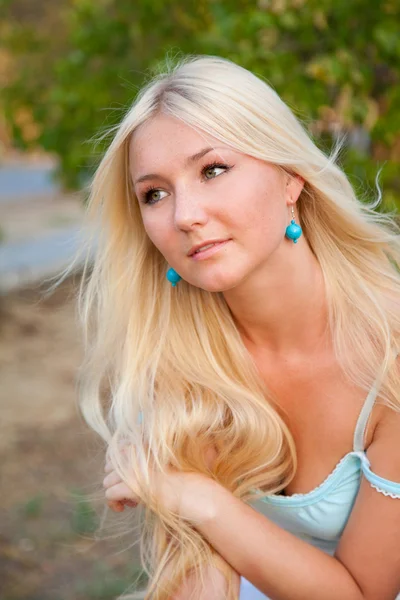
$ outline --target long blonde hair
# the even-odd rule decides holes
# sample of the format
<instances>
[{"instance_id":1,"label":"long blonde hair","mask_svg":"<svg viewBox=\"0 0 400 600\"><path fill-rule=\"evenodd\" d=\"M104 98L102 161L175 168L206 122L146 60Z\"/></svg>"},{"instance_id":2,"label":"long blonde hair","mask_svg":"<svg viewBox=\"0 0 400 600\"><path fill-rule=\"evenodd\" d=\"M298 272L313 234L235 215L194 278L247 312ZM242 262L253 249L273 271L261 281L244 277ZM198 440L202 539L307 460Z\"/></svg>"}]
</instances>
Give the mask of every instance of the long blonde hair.
<instances>
[{"instance_id":1,"label":"long blonde hair","mask_svg":"<svg viewBox=\"0 0 400 600\"><path fill-rule=\"evenodd\" d=\"M382 382L381 396L393 409L400 410L400 372L394 357L399 343L400 321L400 238L395 216L376 212L381 197L374 203L360 203L343 171L335 163L335 154L328 156L318 149L298 120L270 86L253 74L228 60L208 56L187 58L153 79L144 87L118 127L91 183L87 215L98 231L93 260L86 265L80 291L80 313L84 327L87 350L81 377L82 411L89 425L103 437L114 465L128 485L133 473L145 506L141 546L143 563L150 577L147 598L168 600L190 570L201 576L204 566L219 563L217 554L192 525L163 507L153 492L152 474L172 466L180 470L202 473L213 478L245 502L256 494L275 494L288 485L296 472L296 453L292 435L274 407L273 399L245 348L222 293L211 293L182 282L174 289L166 279L167 262L147 237L129 177L128 148L132 133L142 124L161 112L209 134L240 152L282 167L302 177L306 182L297 204L303 233L321 266L326 285L332 336L337 358L349 378L367 391L378 376ZM208 464L205 455L210 445L218 450L214 465ZM120 443L130 445L133 451L123 454ZM228 582L232 582L231 569L225 564ZM226 597L234 598L233 586Z\"/></svg>"}]
</instances>

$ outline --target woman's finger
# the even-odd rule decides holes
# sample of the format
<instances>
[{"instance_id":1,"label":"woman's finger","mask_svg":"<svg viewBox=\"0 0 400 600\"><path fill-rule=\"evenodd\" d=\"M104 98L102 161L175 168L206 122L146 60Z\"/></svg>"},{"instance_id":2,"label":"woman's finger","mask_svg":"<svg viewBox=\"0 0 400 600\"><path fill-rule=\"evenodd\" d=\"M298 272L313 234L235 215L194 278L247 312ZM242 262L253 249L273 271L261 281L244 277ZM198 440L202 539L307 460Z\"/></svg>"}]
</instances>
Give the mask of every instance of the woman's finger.
<instances>
[{"instance_id":1,"label":"woman's finger","mask_svg":"<svg viewBox=\"0 0 400 600\"><path fill-rule=\"evenodd\" d=\"M103 487L108 488L121 482L122 481L121 479L116 471L111 471L103 480Z\"/></svg>"},{"instance_id":2,"label":"woman's finger","mask_svg":"<svg viewBox=\"0 0 400 600\"><path fill-rule=\"evenodd\" d=\"M107 504L111 510L112 510L115 512L122 512L124 509L124 505L122 502L118 501L108 501Z\"/></svg>"},{"instance_id":3,"label":"woman's finger","mask_svg":"<svg viewBox=\"0 0 400 600\"><path fill-rule=\"evenodd\" d=\"M139 502L132 500L123 500L122 503L126 506L132 507L134 508L138 506Z\"/></svg>"},{"instance_id":4,"label":"woman's finger","mask_svg":"<svg viewBox=\"0 0 400 600\"><path fill-rule=\"evenodd\" d=\"M111 461L107 460L105 464L104 471L107 473L112 471L113 469L114 471L113 463L112 465Z\"/></svg>"},{"instance_id":5,"label":"woman's finger","mask_svg":"<svg viewBox=\"0 0 400 600\"><path fill-rule=\"evenodd\" d=\"M107 450L106 456L106 460L104 469L107 473L108 472L114 469L114 467L109 457L109 454ZM119 445L119 449L122 455L126 455L131 445L127 443L122 443L122 441Z\"/></svg>"},{"instance_id":6,"label":"woman's finger","mask_svg":"<svg viewBox=\"0 0 400 600\"><path fill-rule=\"evenodd\" d=\"M138 502L136 502L132 500L124 500L120 501L108 501L107 504L109 508L116 512L121 512L123 511L125 507L130 507L135 508L138 506Z\"/></svg>"},{"instance_id":7,"label":"woman's finger","mask_svg":"<svg viewBox=\"0 0 400 600\"><path fill-rule=\"evenodd\" d=\"M105 493L106 499L109 501L132 501L136 503L140 501L138 497L136 497L131 489L125 483L121 482L108 488Z\"/></svg>"},{"instance_id":8,"label":"woman's finger","mask_svg":"<svg viewBox=\"0 0 400 600\"><path fill-rule=\"evenodd\" d=\"M131 447L131 443L127 441L121 441L116 445L118 446L118 450L123 454L126 454L127 450ZM106 460L107 461L109 461L110 460L109 455L110 453L108 448L105 454Z\"/></svg>"}]
</instances>

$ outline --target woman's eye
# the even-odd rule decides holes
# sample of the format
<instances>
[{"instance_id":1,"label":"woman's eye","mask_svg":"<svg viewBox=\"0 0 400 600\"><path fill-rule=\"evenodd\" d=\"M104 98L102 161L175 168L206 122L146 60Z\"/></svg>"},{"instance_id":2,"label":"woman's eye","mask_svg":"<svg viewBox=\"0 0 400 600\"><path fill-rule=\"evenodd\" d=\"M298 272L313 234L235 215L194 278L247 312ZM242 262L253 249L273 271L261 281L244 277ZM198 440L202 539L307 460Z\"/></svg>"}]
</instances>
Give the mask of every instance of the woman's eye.
<instances>
[{"instance_id":1,"label":"woman's eye","mask_svg":"<svg viewBox=\"0 0 400 600\"><path fill-rule=\"evenodd\" d=\"M222 173L227 171L230 167L226 165L220 164L213 164L211 165L207 165L203 168L202 172L203 176L207 179L212 179L218 176Z\"/></svg>"},{"instance_id":2,"label":"woman's eye","mask_svg":"<svg viewBox=\"0 0 400 600\"><path fill-rule=\"evenodd\" d=\"M213 179L217 177L223 173L228 172L232 167L228 165L216 163L212 163L204 166L201 172L202 176L207 180ZM168 195L168 193L155 187L151 187L143 192L143 203L152 205L157 203L165 197L162 194Z\"/></svg>"},{"instance_id":3,"label":"woman's eye","mask_svg":"<svg viewBox=\"0 0 400 600\"><path fill-rule=\"evenodd\" d=\"M144 195L144 202L147 204L154 204L158 202L158 201L162 199L161 194L167 192L163 192L163 191L156 188L151 188L145 192Z\"/></svg>"}]
</instances>

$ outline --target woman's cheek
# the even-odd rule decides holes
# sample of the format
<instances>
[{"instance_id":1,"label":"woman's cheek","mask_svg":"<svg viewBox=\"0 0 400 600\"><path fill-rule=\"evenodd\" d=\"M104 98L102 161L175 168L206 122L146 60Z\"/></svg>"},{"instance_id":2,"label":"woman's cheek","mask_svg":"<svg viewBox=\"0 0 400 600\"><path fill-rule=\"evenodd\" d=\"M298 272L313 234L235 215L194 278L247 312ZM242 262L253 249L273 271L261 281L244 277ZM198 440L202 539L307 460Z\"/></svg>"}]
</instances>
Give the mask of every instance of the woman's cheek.
<instances>
[{"instance_id":1,"label":"woman's cheek","mask_svg":"<svg viewBox=\"0 0 400 600\"><path fill-rule=\"evenodd\" d=\"M170 260L174 261L174 256L176 256L177 240L171 240L169 235L159 231L150 231L148 233L149 237L153 244L162 255L168 263Z\"/></svg>"},{"instance_id":2,"label":"woman's cheek","mask_svg":"<svg viewBox=\"0 0 400 600\"><path fill-rule=\"evenodd\" d=\"M161 248L165 243L165 241L163 245L164 236L163 229L160 225L158 221L152 220L154 219L143 217L143 225L146 232L149 238L156 247L158 249L162 252Z\"/></svg>"}]
</instances>

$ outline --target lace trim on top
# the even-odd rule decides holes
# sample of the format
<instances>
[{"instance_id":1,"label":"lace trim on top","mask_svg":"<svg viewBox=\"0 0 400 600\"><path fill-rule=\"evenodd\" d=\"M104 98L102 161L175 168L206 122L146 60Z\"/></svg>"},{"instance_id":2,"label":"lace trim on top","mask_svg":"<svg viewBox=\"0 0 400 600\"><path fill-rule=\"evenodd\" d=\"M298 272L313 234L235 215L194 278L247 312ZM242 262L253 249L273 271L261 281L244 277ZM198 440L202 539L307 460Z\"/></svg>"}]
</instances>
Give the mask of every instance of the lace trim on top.
<instances>
[{"instance_id":1,"label":"lace trim on top","mask_svg":"<svg viewBox=\"0 0 400 600\"><path fill-rule=\"evenodd\" d=\"M400 499L400 493L398 494L387 491L382 489L375 485L370 482L369 482L372 488L376 489L379 492L386 496L390 497L394 499Z\"/></svg>"},{"instance_id":2,"label":"lace trim on top","mask_svg":"<svg viewBox=\"0 0 400 600\"><path fill-rule=\"evenodd\" d=\"M330 480L335 477L336 472L340 469L341 466L348 457L350 455L354 454L354 452L350 452L344 456L336 465L333 470L325 479L322 483L309 492L301 493L294 493L288 496L281 496L284 498L299 498L308 497L312 494L317 492L327 485Z\"/></svg>"},{"instance_id":3,"label":"lace trim on top","mask_svg":"<svg viewBox=\"0 0 400 600\"><path fill-rule=\"evenodd\" d=\"M381 493L394 499L400 499L400 483L394 482L383 478L371 471L370 466L370 462L368 458L365 454L361 452L360 455L362 463L362 469L365 477L372 487Z\"/></svg>"},{"instance_id":4,"label":"lace trim on top","mask_svg":"<svg viewBox=\"0 0 400 600\"><path fill-rule=\"evenodd\" d=\"M364 451L352 451L345 455L337 464L333 470L321 484L309 492L305 493L297 493L287 496L275 494L258 499L263 502L276 505L297 506L304 506L314 503L323 497L332 486L340 477L340 472L343 465L351 456L356 456L360 459L361 469L357 469L361 476L361 470L366 479L374 489L386 496L389 496L395 499L400 499L400 483L393 482L385 479L377 475L370 470L370 462Z\"/></svg>"},{"instance_id":5,"label":"lace trim on top","mask_svg":"<svg viewBox=\"0 0 400 600\"><path fill-rule=\"evenodd\" d=\"M313 503L320 499L333 484L339 479L342 466L351 456L358 456L361 452L351 451L344 456L337 464L332 471L321 484L309 492L303 493L295 493L288 496L274 494L259 499L260 501L273 504L297 505L300 504L302 506ZM364 455L366 460L368 460L366 456Z\"/></svg>"}]
</instances>

